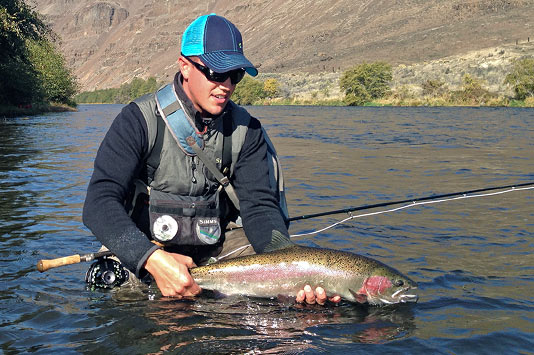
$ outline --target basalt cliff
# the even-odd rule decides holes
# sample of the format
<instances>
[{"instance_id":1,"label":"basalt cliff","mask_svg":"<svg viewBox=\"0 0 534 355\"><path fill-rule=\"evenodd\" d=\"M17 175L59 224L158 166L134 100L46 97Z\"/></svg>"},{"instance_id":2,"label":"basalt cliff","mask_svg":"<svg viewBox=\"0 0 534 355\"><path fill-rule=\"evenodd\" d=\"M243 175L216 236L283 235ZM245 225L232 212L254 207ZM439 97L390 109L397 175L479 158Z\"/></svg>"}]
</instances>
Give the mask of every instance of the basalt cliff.
<instances>
[{"instance_id":1,"label":"basalt cliff","mask_svg":"<svg viewBox=\"0 0 534 355\"><path fill-rule=\"evenodd\" d=\"M439 71L457 77L474 68L482 77L518 57L533 55L534 29L534 0L301 0L272 1L242 0L179 1L175 0L30 0L38 12L44 15L61 39L60 46L74 72L78 77L83 90L117 87L133 78L154 76L163 81L169 80L176 71L176 61L179 51L182 32L193 19L202 14L215 13L226 17L236 24L243 34L245 54L259 67L260 72L287 76L304 74L324 80L335 80L343 70L364 61L385 60L395 66L395 81L401 84L415 80L414 75L429 75ZM491 70L482 70L484 65Z\"/></svg>"}]
</instances>

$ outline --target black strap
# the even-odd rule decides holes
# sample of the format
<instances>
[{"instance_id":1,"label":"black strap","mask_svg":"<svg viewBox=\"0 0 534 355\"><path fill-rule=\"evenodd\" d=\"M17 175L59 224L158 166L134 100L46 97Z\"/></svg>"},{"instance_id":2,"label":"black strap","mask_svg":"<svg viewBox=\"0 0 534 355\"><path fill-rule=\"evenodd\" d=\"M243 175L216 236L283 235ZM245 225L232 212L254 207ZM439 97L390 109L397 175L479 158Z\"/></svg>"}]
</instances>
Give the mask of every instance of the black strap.
<instances>
[{"instance_id":1,"label":"black strap","mask_svg":"<svg viewBox=\"0 0 534 355\"><path fill-rule=\"evenodd\" d=\"M203 162L205 167L209 170L224 188L227 195L232 202L236 209L240 209L239 205L239 201L236 193L228 178L219 171L216 166L208 157L205 153L198 145L193 137L190 136L186 138L187 142L197 155L199 159Z\"/></svg>"},{"instance_id":2,"label":"black strap","mask_svg":"<svg viewBox=\"0 0 534 355\"><path fill-rule=\"evenodd\" d=\"M226 115L222 117L223 121L223 151L221 167L221 171L226 175L230 168L232 160L232 121L230 115Z\"/></svg>"},{"instance_id":3,"label":"black strap","mask_svg":"<svg viewBox=\"0 0 534 355\"><path fill-rule=\"evenodd\" d=\"M156 137L154 145L150 154L147 159L147 168L148 186L152 182L154 178L155 172L159 166L160 162L160 157L164 139L165 133L165 123L156 108L157 130Z\"/></svg>"}]
</instances>

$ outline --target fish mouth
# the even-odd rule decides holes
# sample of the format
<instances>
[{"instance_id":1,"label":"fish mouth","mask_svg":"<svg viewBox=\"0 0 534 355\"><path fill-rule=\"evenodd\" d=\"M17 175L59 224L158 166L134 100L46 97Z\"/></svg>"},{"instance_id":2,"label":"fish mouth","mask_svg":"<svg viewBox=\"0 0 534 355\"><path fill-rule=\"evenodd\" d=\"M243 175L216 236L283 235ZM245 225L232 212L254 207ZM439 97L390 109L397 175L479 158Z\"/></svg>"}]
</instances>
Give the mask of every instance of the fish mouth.
<instances>
[{"instance_id":1,"label":"fish mouth","mask_svg":"<svg viewBox=\"0 0 534 355\"><path fill-rule=\"evenodd\" d=\"M405 287L394 292L391 296L385 297L385 295L372 295L368 292L365 294L357 293L350 289L349 290L355 298L358 303L368 303L374 305L391 305L401 303L414 303L418 301L418 295L406 293L407 291L414 290L414 287Z\"/></svg>"},{"instance_id":2,"label":"fish mouth","mask_svg":"<svg viewBox=\"0 0 534 355\"><path fill-rule=\"evenodd\" d=\"M378 298L381 302L385 304L408 303L414 303L418 301L418 295L405 293L406 292L415 289L412 287L408 287L406 288L400 289L395 292L391 295L390 299L387 299L378 297Z\"/></svg>"}]
</instances>

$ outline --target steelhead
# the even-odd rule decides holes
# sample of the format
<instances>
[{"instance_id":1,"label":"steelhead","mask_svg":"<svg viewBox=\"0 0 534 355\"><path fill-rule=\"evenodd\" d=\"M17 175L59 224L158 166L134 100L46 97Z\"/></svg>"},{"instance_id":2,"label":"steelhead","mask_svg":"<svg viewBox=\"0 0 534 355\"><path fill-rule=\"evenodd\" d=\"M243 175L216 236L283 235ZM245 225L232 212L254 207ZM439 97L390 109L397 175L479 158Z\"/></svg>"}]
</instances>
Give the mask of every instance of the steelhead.
<instances>
[{"instance_id":1,"label":"steelhead","mask_svg":"<svg viewBox=\"0 0 534 355\"><path fill-rule=\"evenodd\" d=\"M294 246L272 252L235 258L204 266L197 267L190 270L191 275L201 288L218 291L226 295L242 295L256 297L273 298L279 296L295 297L298 291L308 284L314 288L319 286L324 288L329 296L337 294L347 301L377 305L391 304L417 301L417 296L408 292L417 287L416 283L396 270L376 260L353 253L328 249Z\"/></svg>"}]
</instances>

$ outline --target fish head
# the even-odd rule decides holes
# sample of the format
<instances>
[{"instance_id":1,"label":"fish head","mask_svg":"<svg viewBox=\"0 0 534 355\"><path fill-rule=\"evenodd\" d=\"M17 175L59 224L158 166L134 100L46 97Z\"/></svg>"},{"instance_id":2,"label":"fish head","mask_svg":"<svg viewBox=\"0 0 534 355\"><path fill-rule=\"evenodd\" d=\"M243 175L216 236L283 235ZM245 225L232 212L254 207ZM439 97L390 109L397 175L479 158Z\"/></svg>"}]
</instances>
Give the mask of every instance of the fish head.
<instances>
[{"instance_id":1,"label":"fish head","mask_svg":"<svg viewBox=\"0 0 534 355\"><path fill-rule=\"evenodd\" d=\"M368 303L374 305L383 305L412 302L417 302L418 296L413 293L413 289L417 288L417 284L409 278L403 275L397 271L384 265L380 265L372 273L363 278L363 283L360 278L359 288L348 289L354 298L354 301L360 303Z\"/></svg>"}]
</instances>

